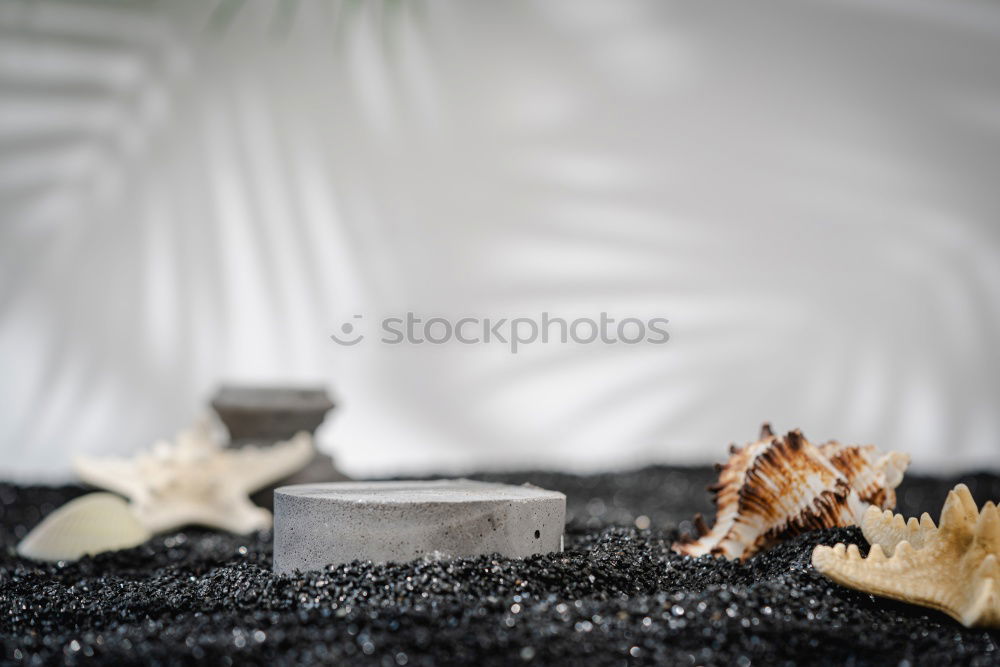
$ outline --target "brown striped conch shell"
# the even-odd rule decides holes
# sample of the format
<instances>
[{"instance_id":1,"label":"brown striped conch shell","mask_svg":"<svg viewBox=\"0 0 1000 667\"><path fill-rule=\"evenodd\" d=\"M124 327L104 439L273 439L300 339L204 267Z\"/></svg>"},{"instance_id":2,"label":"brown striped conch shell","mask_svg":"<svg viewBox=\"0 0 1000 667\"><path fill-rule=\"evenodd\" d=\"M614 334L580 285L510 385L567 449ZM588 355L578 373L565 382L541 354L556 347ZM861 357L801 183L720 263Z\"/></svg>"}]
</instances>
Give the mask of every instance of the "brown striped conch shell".
<instances>
[{"instance_id":1,"label":"brown striped conch shell","mask_svg":"<svg viewBox=\"0 0 1000 667\"><path fill-rule=\"evenodd\" d=\"M834 441L818 446L812 444L796 429L783 437L775 435L768 424L764 423L759 440L742 448L731 446L729 462L721 466L718 483L708 488L715 493L716 521L710 530L699 515L694 518L699 538L677 541L671 546L677 553L694 556L709 554L744 559L787 538L816 529L857 524L868 507L891 508L895 506L895 491L909 462L909 456L895 451L882 455L871 445L843 445Z\"/></svg>"},{"instance_id":2,"label":"brown striped conch shell","mask_svg":"<svg viewBox=\"0 0 1000 667\"><path fill-rule=\"evenodd\" d=\"M951 616L967 627L1000 627L1000 509L991 501L978 510L968 488L961 483L947 496L937 527L928 514L905 521L902 516L870 508L861 521L862 532L871 545L867 559L862 557L856 545L817 546L812 553L813 567L839 584L865 592L939 610Z\"/></svg>"}]
</instances>

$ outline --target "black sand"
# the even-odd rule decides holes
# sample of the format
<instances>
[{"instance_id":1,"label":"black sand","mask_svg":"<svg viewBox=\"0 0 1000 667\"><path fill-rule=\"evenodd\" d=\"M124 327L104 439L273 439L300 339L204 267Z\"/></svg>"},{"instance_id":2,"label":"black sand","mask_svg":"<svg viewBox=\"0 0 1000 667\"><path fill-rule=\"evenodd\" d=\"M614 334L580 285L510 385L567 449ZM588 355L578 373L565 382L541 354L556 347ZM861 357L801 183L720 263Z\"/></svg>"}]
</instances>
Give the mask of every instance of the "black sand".
<instances>
[{"instance_id":1,"label":"black sand","mask_svg":"<svg viewBox=\"0 0 1000 667\"><path fill-rule=\"evenodd\" d=\"M704 486L713 477L710 470L655 467L635 472L586 477L550 474L494 475L484 479L532 483L567 492L569 505L566 552L519 561L488 558L378 566L356 564L294 577L276 577L270 573L270 534L244 538L193 530L158 537L142 547L67 564L39 565L15 557L12 546L41 516L83 490L0 485L0 658L5 663L299 664L316 663L399 665L622 664L705 664L1000 665L1000 631L967 630L942 614L854 592L828 582L808 565L812 545L847 540L865 544L857 529L829 530L802 536L743 564L675 556L667 547L694 512L710 510ZM1000 499L1000 475L979 475L945 480L909 476L900 491L899 511L911 516L927 509L936 517L948 489L959 480L968 483L978 502Z\"/></svg>"}]
</instances>

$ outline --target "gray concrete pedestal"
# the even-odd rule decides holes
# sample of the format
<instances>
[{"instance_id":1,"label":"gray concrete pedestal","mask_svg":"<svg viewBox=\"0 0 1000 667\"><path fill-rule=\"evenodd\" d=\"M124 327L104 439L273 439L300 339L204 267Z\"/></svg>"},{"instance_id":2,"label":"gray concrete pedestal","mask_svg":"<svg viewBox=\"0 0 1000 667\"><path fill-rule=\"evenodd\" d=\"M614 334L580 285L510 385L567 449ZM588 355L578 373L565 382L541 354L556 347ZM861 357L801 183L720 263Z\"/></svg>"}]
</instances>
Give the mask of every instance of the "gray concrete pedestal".
<instances>
[{"instance_id":1,"label":"gray concrete pedestal","mask_svg":"<svg viewBox=\"0 0 1000 667\"><path fill-rule=\"evenodd\" d=\"M403 562L427 556L445 558L493 554L516 558L561 550L565 516L565 495L535 487L482 483L462 479L456 480L333 483L286 486L275 490L274 517L274 570L277 574L320 569L326 566L359 560Z\"/></svg>"}]
</instances>

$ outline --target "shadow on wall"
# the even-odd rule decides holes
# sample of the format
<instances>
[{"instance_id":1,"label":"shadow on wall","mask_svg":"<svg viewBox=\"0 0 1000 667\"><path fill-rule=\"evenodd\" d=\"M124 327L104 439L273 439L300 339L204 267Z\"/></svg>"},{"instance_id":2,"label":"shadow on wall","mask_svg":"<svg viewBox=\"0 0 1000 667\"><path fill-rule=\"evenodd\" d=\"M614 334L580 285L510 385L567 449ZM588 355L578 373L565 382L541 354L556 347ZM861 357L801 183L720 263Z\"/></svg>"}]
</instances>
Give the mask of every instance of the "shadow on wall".
<instances>
[{"instance_id":1,"label":"shadow on wall","mask_svg":"<svg viewBox=\"0 0 1000 667\"><path fill-rule=\"evenodd\" d=\"M192 421L219 380L320 383L334 388L344 407L319 438L351 475L500 468L616 469L650 461L701 463L723 458L725 443L749 440L764 419L819 440L834 438L912 452L914 469L994 467L1000 431L997 337L1000 318L1000 248L994 223L1000 211L993 175L1000 171L1000 69L1000 8L978 3L711 3L399 3L302 5L289 14L240 3L68 3L40 0L1 7L0 84L8 109L0 123L0 323L0 433L6 477L66 477L70 454L132 452ZM517 353L489 344L336 345L329 336L345 326L408 312L446 318L597 317L670 319L667 345L530 344Z\"/></svg>"}]
</instances>

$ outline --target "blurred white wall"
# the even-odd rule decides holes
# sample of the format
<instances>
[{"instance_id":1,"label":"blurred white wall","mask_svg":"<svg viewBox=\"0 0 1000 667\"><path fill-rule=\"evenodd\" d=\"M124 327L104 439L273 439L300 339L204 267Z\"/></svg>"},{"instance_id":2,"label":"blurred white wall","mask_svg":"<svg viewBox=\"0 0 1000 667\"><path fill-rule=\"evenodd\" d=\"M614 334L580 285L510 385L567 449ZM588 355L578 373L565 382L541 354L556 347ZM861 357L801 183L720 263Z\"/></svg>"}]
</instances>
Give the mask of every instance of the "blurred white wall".
<instances>
[{"instance_id":1,"label":"blurred white wall","mask_svg":"<svg viewBox=\"0 0 1000 667\"><path fill-rule=\"evenodd\" d=\"M706 462L721 459L728 441L751 439L763 419L819 440L836 438L910 451L920 470L994 468L1000 459L1000 4L959 0L697 2L611 1L325 3L7 0L0 13L0 477L67 478L70 454L134 452L192 420L221 380L326 382L341 405L321 433L323 444L354 475L485 468L619 468L653 461ZM408 311L440 316L594 315L668 317L672 339L666 346L534 345L513 356L503 346L336 346L327 336L357 313L368 318Z\"/></svg>"}]
</instances>

